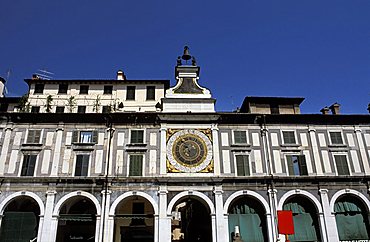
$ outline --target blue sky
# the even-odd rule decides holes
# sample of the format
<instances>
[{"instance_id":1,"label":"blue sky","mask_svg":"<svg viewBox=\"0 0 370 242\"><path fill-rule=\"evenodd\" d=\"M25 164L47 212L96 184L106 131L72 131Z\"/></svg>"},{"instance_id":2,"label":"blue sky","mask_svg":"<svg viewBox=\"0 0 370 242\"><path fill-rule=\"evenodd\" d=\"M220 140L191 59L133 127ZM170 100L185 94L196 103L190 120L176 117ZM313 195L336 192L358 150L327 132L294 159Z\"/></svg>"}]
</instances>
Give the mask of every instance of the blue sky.
<instances>
[{"instance_id":1,"label":"blue sky","mask_svg":"<svg viewBox=\"0 0 370 242\"><path fill-rule=\"evenodd\" d=\"M46 69L55 73L54 79L104 78L113 79L117 70L122 68L129 79L170 79L174 85L174 68L177 56L182 54L183 45L189 45L191 54L195 56L201 69L200 84L210 89L216 100L217 111L231 111L240 106L245 96L290 96L307 98L302 105L302 113L318 113L321 108L336 102L341 104L343 113L367 113L366 107L370 101L370 0L238 0L230 1L190 0L186 1L164 0L155 1L143 0L112 0L108 1L88 0L0 0L0 76L6 77L8 68L11 72L8 84L9 96L21 95L28 91L23 79L28 78L39 69Z\"/></svg>"}]
</instances>

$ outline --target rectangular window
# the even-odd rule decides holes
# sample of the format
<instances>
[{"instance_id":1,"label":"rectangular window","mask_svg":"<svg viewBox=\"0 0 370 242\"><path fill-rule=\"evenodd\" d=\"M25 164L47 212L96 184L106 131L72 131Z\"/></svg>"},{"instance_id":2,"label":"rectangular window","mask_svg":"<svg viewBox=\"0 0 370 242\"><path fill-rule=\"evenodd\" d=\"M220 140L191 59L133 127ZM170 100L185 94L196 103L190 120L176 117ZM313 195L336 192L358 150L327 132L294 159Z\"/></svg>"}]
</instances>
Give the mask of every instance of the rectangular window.
<instances>
[{"instance_id":1,"label":"rectangular window","mask_svg":"<svg viewBox=\"0 0 370 242\"><path fill-rule=\"evenodd\" d=\"M86 106L78 106L77 112L80 113L86 113Z\"/></svg>"},{"instance_id":2,"label":"rectangular window","mask_svg":"<svg viewBox=\"0 0 370 242\"><path fill-rule=\"evenodd\" d=\"M146 100L155 100L155 86L147 86L146 95Z\"/></svg>"},{"instance_id":3,"label":"rectangular window","mask_svg":"<svg viewBox=\"0 0 370 242\"><path fill-rule=\"evenodd\" d=\"M77 154L76 159L75 176L86 176L88 175L89 161L90 155L86 154L83 155L78 155Z\"/></svg>"},{"instance_id":4,"label":"rectangular window","mask_svg":"<svg viewBox=\"0 0 370 242\"><path fill-rule=\"evenodd\" d=\"M246 131L235 131L233 132L234 134L234 144L246 144L247 142L247 140Z\"/></svg>"},{"instance_id":5,"label":"rectangular window","mask_svg":"<svg viewBox=\"0 0 370 242\"><path fill-rule=\"evenodd\" d=\"M110 113L111 111L111 106L103 106L102 109L102 113Z\"/></svg>"},{"instance_id":6,"label":"rectangular window","mask_svg":"<svg viewBox=\"0 0 370 242\"><path fill-rule=\"evenodd\" d=\"M21 174L21 176L33 176L35 168L37 155L24 155L22 167Z\"/></svg>"},{"instance_id":7,"label":"rectangular window","mask_svg":"<svg viewBox=\"0 0 370 242\"><path fill-rule=\"evenodd\" d=\"M59 84L58 94L67 94L68 86L68 84Z\"/></svg>"},{"instance_id":8,"label":"rectangular window","mask_svg":"<svg viewBox=\"0 0 370 242\"><path fill-rule=\"evenodd\" d=\"M109 85L105 85L104 87L104 91L103 94L112 94L113 86Z\"/></svg>"},{"instance_id":9,"label":"rectangular window","mask_svg":"<svg viewBox=\"0 0 370 242\"><path fill-rule=\"evenodd\" d=\"M38 106L32 106L31 109L31 113L39 113L40 111L40 107Z\"/></svg>"},{"instance_id":10,"label":"rectangular window","mask_svg":"<svg viewBox=\"0 0 370 242\"><path fill-rule=\"evenodd\" d=\"M332 144L343 144L343 140L342 137L341 132L330 132L331 145Z\"/></svg>"},{"instance_id":11,"label":"rectangular window","mask_svg":"<svg viewBox=\"0 0 370 242\"><path fill-rule=\"evenodd\" d=\"M80 90L79 94L88 94L89 88L89 86L87 85L80 85Z\"/></svg>"},{"instance_id":12,"label":"rectangular window","mask_svg":"<svg viewBox=\"0 0 370 242\"><path fill-rule=\"evenodd\" d=\"M279 106L276 104L270 104L270 110L271 114L279 114L280 113L279 110Z\"/></svg>"},{"instance_id":13,"label":"rectangular window","mask_svg":"<svg viewBox=\"0 0 370 242\"><path fill-rule=\"evenodd\" d=\"M43 94L44 88L44 84L35 84L34 94Z\"/></svg>"},{"instance_id":14,"label":"rectangular window","mask_svg":"<svg viewBox=\"0 0 370 242\"><path fill-rule=\"evenodd\" d=\"M133 144L143 144L144 142L144 131L142 130L131 130L131 136L130 143Z\"/></svg>"},{"instance_id":15,"label":"rectangular window","mask_svg":"<svg viewBox=\"0 0 370 242\"><path fill-rule=\"evenodd\" d=\"M142 176L143 159L143 155L130 155L129 173L129 176Z\"/></svg>"},{"instance_id":16,"label":"rectangular window","mask_svg":"<svg viewBox=\"0 0 370 242\"><path fill-rule=\"evenodd\" d=\"M295 136L295 132L293 131L285 131L281 132L283 133L283 138L284 144L296 144Z\"/></svg>"},{"instance_id":17,"label":"rectangular window","mask_svg":"<svg viewBox=\"0 0 370 242\"><path fill-rule=\"evenodd\" d=\"M72 138L72 142L75 143L89 143L87 144L93 143L97 143L98 134L97 131L73 131Z\"/></svg>"},{"instance_id":18,"label":"rectangular window","mask_svg":"<svg viewBox=\"0 0 370 242\"><path fill-rule=\"evenodd\" d=\"M287 162L289 175L299 176L300 175L308 175L308 174L305 157L304 155L288 155L286 156Z\"/></svg>"},{"instance_id":19,"label":"rectangular window","mask_svg":"<svg viewBox=\"0 0 370 242\"><path fill-rule=\"evenodd\" d=\"M350 175L349 169L347 161L347 159L346 155L334 155L334 157L338 174L339 175Z\"/></svg>"},{"instance_id":20,"label":"rectangular window","mask_svg":"<svg viewBox=\"0 0 370 242\"><path fill-rule=\"evenodd\" d=\"M236 160L236 164L237 176L249 176L250 174L249 159L248 155L237 155L235 156Z\"/></svg>"},{"instance_id":21,"label":"rectangular window","mask_svg":"<svg viewBox=\"0 0 370 242\"><path fill-rule=\"evenodd\" d=\"M27 142L26 143L32 144L36 144L40 143L41 130L28 130Z\"/></svg>"},{"instance_id":22,"label":"rectangular window","mask_svg":"<svg viewBox=\"0 0 370 242\"><path fill-rule=\"evenodd\" d=\"M63 106L59 106L57 107L56 108L56 113L64 113L64 111L65 107Z\"/></svg>"},{"instance_id":23,"label":"rectangular window","mask_svg":"<svg viewBox=\"0 0 370 242\"><path fill-rule=\"evenodd\" d=\"M136 87L134 86L127 86L126 100L135 100L135 91Z\"/></svg>"}]
</instances>

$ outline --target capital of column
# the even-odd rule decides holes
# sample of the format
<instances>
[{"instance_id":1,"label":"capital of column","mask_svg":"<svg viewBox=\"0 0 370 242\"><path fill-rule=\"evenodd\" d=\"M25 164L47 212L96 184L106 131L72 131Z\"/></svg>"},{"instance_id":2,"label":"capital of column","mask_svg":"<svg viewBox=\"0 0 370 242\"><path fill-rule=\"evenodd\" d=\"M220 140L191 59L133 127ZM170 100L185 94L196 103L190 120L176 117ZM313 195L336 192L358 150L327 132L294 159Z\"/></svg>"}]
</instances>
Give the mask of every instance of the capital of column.
<instances>
[{"instance_id":1,"label":"capital of column","mask_svg":"<svg viewBox=\"0 0 370 242\"><path fill-rule=\"evenodd\" d=\"M277 189L268 189L268 193L271 194L276 194L277 193Z\"/></svg>"},{"instance_id":2,"label":"capital of column","mask_svg":"<svg viewBox=\"0 0 370 242\"><path fill-rule=\"evenodd\" d=\"M215 187L214 188L213 193L216 195L221 195L225 192L222 190L222 187L217 187L219 186Z\"/></svg>"},{"instance_id":3,"label":"capital of column","mask_svg":"<svg viewBox=\"0 0 370 242\"><path fill-rule=\"evenodd\" d=\"M329 190L327 189L319 189L319 193L322 194L327 194Z\"/></svg>"},{"instance_id":4,"label":"capital of column","mask_svg":"<svg viewBox=\"0 0 370 242\"><path fill-rule=\"evenodd\" d=\"M354 132L357 133L361 133L362 131L360 127L356 126L354 126Z\"/></svg>"},{"instance_id":5,"label":"capital of column","mask_svg":"<svg viewBox=\"0 0 370 242\"><path fill-rule=\"evenodd\" d=\"M59 131L63 131L64 129L64 127L57 127L56 129L57 133Z\"/></svg>"},{"instance_id":6,"label":"capital of column","mask_svg":"<svg viewBox=\"0 0 370 242\"><path fill-rule=\"evenodd\" d=\"M309 127L308 130L308 132L316 132L316 129Z\"/></svg>"},{"instance_id":7,"label":"capital of column","mask_svg":"<svg viewBox=\"0 0 370 242\"><path fill-rule=\"evenodd\" d=\"M110 190L103 190L102 189L101 194L109 194L109 195L113 192Z\"/></svg>"},{"instance_id":8,"label":"capital of column","mask_svg":"<svg viewBox=\"0 0 370 242\"><path fill-rule=\"evenodd\" d=\"M218 131L219 129L217 124L212 124L211 126L211 130L214 131Z\"/></svg>"},{"instance_id":9,"label":"capital of column","mask_svg":"<svg viewBox=\"0 0 370 242\"><path fill-rule=\"evenodd\" d=\"M58 193L54 190L48 190L47 192L46 190L46 195L49 196L53 196Z\"/></svg>"}]
</instances>

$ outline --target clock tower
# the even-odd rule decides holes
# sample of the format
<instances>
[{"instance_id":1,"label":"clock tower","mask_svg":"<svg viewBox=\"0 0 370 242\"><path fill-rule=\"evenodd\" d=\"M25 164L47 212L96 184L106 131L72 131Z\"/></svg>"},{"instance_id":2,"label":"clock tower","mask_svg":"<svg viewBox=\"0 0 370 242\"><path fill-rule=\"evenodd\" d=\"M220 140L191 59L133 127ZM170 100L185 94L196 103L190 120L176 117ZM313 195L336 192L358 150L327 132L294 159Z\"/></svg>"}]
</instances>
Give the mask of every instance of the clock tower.
<instances>
[{"instance_id":1,"label":"clock tower","mask_svg":"<svg viewBox=\"0 0 370 242\"><path fill-rule=\"evenodd\" d=\"M198 82L199 80L200 67L197 64L194 56L191 56L189 52L189 47L185 46L183 55L178 57L177 62L175 69L175 77L177 81L176 85L167 90L165 96L162 100L162 104L163 108L162 112L183 112L206 113L210 113L215 112L215 99L212 98L209 90L205 88L200 86Z\"/></svg>"}]
</instances>

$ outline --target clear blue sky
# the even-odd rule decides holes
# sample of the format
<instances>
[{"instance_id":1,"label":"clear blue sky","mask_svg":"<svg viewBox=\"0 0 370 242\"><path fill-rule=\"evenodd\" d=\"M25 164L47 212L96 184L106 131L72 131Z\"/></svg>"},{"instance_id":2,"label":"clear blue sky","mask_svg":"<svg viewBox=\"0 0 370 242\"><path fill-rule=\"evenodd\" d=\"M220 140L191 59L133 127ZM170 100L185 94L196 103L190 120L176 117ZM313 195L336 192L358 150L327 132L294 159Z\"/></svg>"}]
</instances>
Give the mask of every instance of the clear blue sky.
<instances>
[{"instance_id":1,"label":"clear blue sky","mask_svg":"<svg viewBox=\"0 0 370 242\"><path fill-rule=\"evenodd\" d=\"M241 105L245 96L297 96L307 98L302 105L302 113L318 113L323 106L337 102L341 104L343 113L367 113L366 107L370 101L370 0L235 0L231 1L191 0L184 1L170 0L112 0L108 1L94 0L0 0L0 76L6 77L8 68L12 71L8 84L9 96L23 95L28 89L23 80L39 69L46 69L55 73L55 79L102 78L113 79L118 69L123 69L129 79L170 79L174 85L174 68L177 56L182 54L183 45L189 45L191 53L196 57L201 70L200 84L210 89L215 98L218 111L230 111Z\"/></svg>"}]
</instances>

